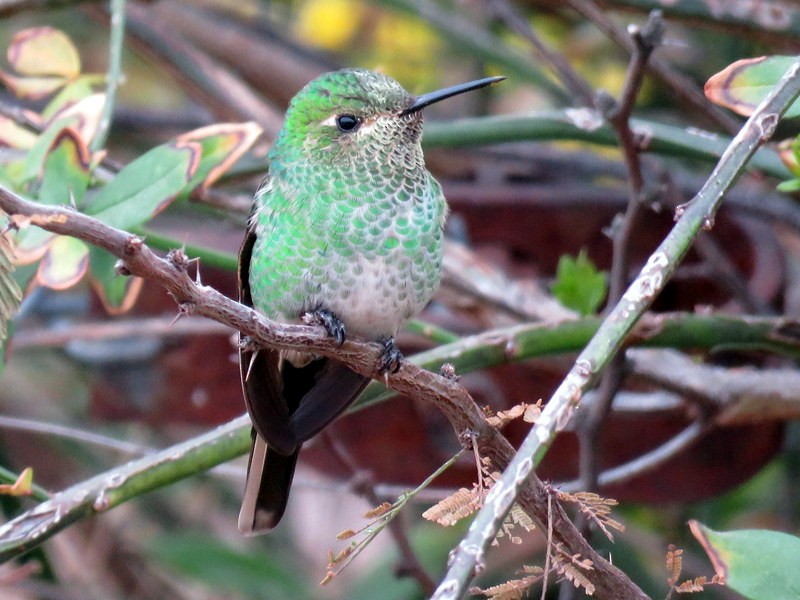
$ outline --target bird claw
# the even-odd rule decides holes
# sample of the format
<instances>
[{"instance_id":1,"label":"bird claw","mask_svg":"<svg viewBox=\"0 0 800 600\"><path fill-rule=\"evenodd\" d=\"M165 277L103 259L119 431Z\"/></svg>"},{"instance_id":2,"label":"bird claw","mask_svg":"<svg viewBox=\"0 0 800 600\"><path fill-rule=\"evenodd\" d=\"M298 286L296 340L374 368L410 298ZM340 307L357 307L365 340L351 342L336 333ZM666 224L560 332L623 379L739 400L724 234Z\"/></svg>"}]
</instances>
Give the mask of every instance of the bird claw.
<instances>
[{"instance_id":1,"label":"bird claw","mask_svg":"<svg viewBox=\"0 0 800 600\"><path fill-rule=\"evenodd\" d=\"M261 346L257 343L249 336L240 334L238 343L238 347L242 352L249 353L254 353L261 349Z\"/></svg>"},{"instance_id":2,"label":"bird claw","mask_svg":"<svg viewBox=\"0 0 800 600\"><path fill-rule=\"evenodd\" d=\"M392 374L397 373L400 369L403 356L401 352L397 347L394 338L390 336L381 341L383 348L380 359L379 369L378 369L381 374L391 373Z\"/></svg>"},{"instance_id":3,"label":"bird claw","mask_svg":"<svg viewBox=\"0 0 800 600\"><path fill-rule=\"evenodd\" d=\"M326 309L319 308L307 313L310 318L305 321L320 325L324 327L329 337L335 339L338 345L342 345L346 339L346 332L344 323L330 311Z\"/></svg>"}]
</instances>

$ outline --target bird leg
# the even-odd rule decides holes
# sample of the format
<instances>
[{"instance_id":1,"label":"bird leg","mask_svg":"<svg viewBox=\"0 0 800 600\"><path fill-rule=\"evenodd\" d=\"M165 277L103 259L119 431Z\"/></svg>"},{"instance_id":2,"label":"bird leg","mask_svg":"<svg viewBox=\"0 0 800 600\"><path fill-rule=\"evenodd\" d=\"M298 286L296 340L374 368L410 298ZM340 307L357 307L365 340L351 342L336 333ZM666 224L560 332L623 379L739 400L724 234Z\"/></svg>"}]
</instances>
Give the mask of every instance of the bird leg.
<instances>
[{"instance_id":1,"label":"bird leg","mask_svg":"<svg viewBox=\"0 0 800 600\"><path fill-rule=\"evenodd\" d=\"M382 374L390 373L395 374L400 368L403 357L401 352L398 348L393 337L389 336L379 341L383 346L383 350L380 357L379 372Z\"/></svg>"},{"instance_id":2,"label":"bird leg","mask_svg":"<svg viewBox=\"0 0 800 600\"><path fill-rule=\"evenodd\" d=\"M329 337L334 338L338 345L342 345L346 338L345 324L331 311L322 307L318 307L312 311L305 313L304 317L304 321L309 324L317 324L324 327Z\"/></svg>"}]
</instances>

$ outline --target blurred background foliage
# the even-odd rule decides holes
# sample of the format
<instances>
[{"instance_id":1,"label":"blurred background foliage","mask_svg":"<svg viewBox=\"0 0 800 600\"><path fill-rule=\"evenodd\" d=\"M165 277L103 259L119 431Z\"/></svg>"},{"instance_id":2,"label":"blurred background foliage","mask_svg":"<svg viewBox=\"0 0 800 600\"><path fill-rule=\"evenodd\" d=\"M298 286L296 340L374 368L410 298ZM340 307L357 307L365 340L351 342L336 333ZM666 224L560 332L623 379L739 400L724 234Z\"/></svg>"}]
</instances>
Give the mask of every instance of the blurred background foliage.
<instances>
[{"instance_id":1,"label":"blurred background foliage","mask_svg":"<svg viewBox=\"0 0 800 600\"><path fill-rule=\"evenodd\" d=\"M610 266L610 243L605 233L627 201L626 174L617 145L573 126L566 133L547 120L581 103L500 17L494 1L352 0L241 1L164 0L128 3L122 74L104 165L111 174L152 148L192 129L215 123L255 121L265 132L216 186L187 193L137 230L162 251L185 244L190 256L200 256L203 280L233 297L235 256L253 192L266 169L265 155L290 97L321 71L358 65L387 72L416 94L483 75L506 74L508 81L484 93L464 96L430 109L426 154L453 207L447 235L466 249L447 271L443 291L422 319L463 335L529 320L565 317L536 293L576 287L556 278L561 257L586 256L602 271ZM190 436L243 412L231 333L211 323L169 327L176 308L159 288L145 283L131 312L112 320L84 279L61 292L31 285L32 268L19 267L17 275L26 291L0 382L0 412L11 419L0 422L0 463L16 471L33 465L36 484L55 491L140 454ZM387 532L345 572L323 588L328 549L338 551L337 531L358 527L370 503L354 494L354 470L333 466L324 441L308 449L285 524L271 536L244 540L235 527L244 464L239 462L147 495L71 528L0 572L0 598L422 598L421 586L408 576ZM685 577L712 574L685 523L692 517L716 529L759 527L798 533L799 431L794 423L769 422L725 430L712 445L692 447L637 486L608 492L623 501L614 515L628 527L611 545L598 535L596 542L653 598L667 594L664 554L669 542L685 549ZM694 195L716 158L693 138L694 127L731 135L742 121L731 114L687 100L714 73L742 57L797 53L800 10L780 2L746 3L752 12L727 10L718 3L684 0L666 6L667 42L655 52L665 69L684 78L681 90L658 75L646 78L634 111L645 130L651 122L676 126L677 146L644 156L648 192L657 206L640 225L631 268L634 273L671 222L672 207ZM656 307L664 310L796 315L798 304L798 227L793 203L774 191L775 175L789 177L775 157L762 155L759 168L738 186L711 236L724 258L694 257ZM368 470L378 496L391 498L420 481L459 446L442 417L397 400L343 419L331 432L349 438L370 430L374 440L342 450L353 455L357 471ZM658 2L610 0L603 2L528 0L516 3L524 22L594 88L620 95L629 53L609 39L608 28L643 22ZM0 2L0 45L27 28L47 25L64 31L78 48L83 73L104 74L108 67L109 15L106 3L57 0ZM463 376L476 399L497 409L546 396L570 362L567 354ZM444 530L419 517L430 503L474 478L474 465L467 456L459 473L436 484L401 516L418 559L435 581L465 526ZM521 564L543 564L545 539L529 533L518 546L503 540L493 551L479 585L487 587L513 576ZM638 446L616 455L611 445L632 436L657 445L694 418L683 413L668 423L623 421L603 449L609 466L648 450ZM460 116L532 114L531 128L489 148L472 121L447 122ZM560 481L576 477L574 438L551 451L563 457L545 465L544 476ZM711 358L720 366L784 365L773 355L716 350ZM26 123L19 109L41 112L47 100L20 101L6 88L0 91L2 115ZM410 353L432 345L424 336L409 332L401 340ZM28 499L2 498L8 517L33 504ZM598 282L581 296L603 295L606 281L591 267L588 279ZM534 316L509 291L543 305ZM710 588L696 597L737 598L724 589ZM734 284L720 275L720 264L731 266ZM795 123L781 125L781 138L795 134ZM0 163L16 156L0 149ZM634 382L631 393L650 389Z\"/></svg>"}]
</instances>

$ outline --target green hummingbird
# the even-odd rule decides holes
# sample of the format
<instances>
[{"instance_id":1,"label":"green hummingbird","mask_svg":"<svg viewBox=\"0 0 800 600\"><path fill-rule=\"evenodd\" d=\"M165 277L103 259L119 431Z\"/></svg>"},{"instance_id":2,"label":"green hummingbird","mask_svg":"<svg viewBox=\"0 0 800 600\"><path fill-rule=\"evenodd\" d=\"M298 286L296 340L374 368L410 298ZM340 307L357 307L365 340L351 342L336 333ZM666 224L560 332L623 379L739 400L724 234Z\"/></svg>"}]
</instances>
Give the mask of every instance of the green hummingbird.
<instances>
[{"instance_id":1,"label":"green hummingbird","mask_svg":"<svg viewBox=\"0 0 800 600\"><path fill-rule=\"evenodd\" d=\"M269 153L269 173L257 192L239 260L240 300L272 319L291 322L312 318L341 344L347 333L384 344L378 372L398 369L402 358L393 340L402 323L423 309L439 286L447 205L440 186L426 168L421 147L422 109L432 103L500 81L503 77L486 78L415 97L389 76L368 70L348 69L322 75L308 84L291 100L282 129ZM284 352L253 348L245 342L240 346L240 368L245 400L253 424L252 445L238 527L245 534L253 535L274 529L284 512L300 446L331 422L356 399L369 380L335 361L304 352Z\"/></svg>"}]
</instances>

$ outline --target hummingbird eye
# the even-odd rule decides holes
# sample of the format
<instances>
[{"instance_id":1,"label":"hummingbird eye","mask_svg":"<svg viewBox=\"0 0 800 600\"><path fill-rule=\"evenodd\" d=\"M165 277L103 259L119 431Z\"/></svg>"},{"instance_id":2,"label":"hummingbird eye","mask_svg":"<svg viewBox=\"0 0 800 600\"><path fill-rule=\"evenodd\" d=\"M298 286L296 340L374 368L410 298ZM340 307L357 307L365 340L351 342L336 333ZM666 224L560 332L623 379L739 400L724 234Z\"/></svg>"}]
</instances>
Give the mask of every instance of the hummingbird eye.
<instances>
[{"instance_id":1,"label":"hummingbird eye","mask_svg":"<svg viewBox=\"0 0 800 600\"><path fill-rule=\"evenodd\" d=\"M361 118L351 114L343 114L337 116L335 120L338 129L343 132L352 132L358 129L361 123Z\"/></svg>"}]
</instances>

